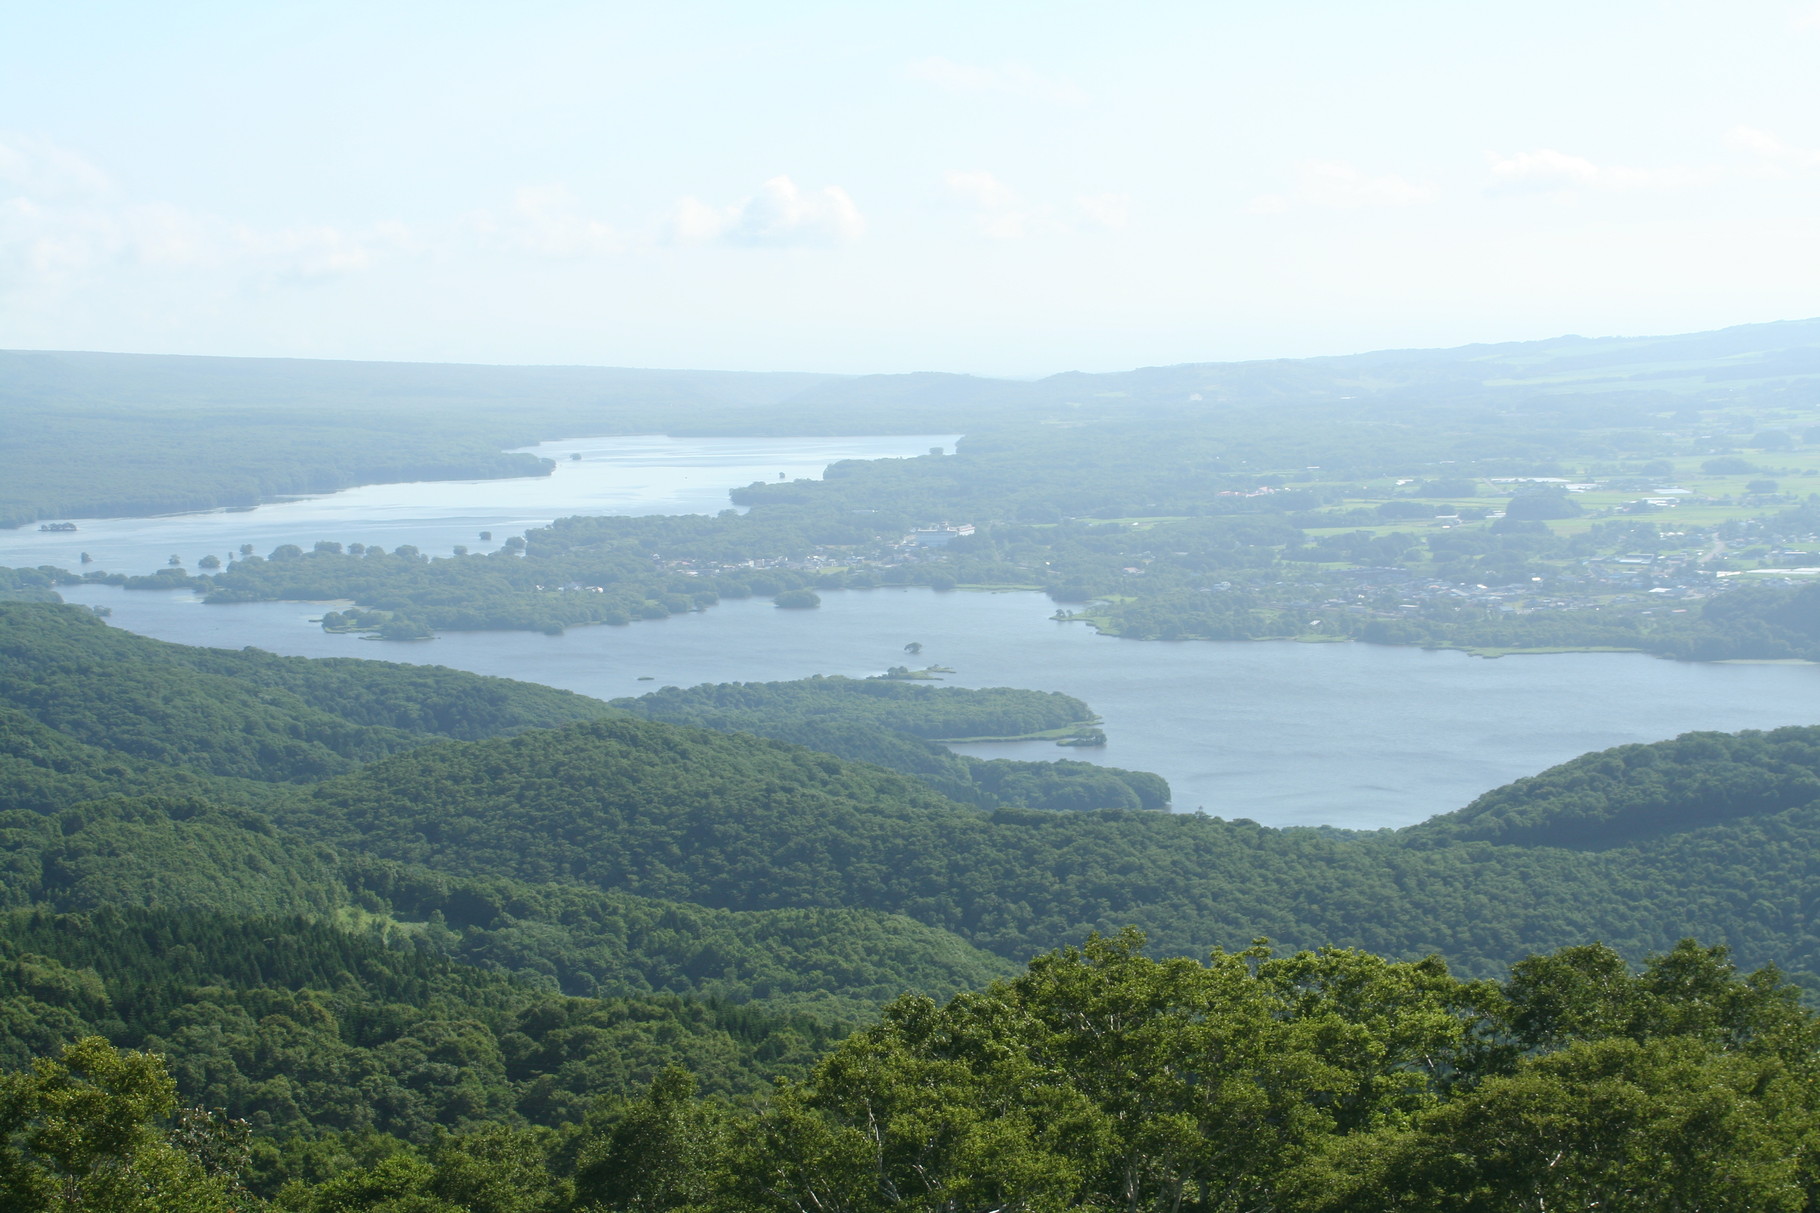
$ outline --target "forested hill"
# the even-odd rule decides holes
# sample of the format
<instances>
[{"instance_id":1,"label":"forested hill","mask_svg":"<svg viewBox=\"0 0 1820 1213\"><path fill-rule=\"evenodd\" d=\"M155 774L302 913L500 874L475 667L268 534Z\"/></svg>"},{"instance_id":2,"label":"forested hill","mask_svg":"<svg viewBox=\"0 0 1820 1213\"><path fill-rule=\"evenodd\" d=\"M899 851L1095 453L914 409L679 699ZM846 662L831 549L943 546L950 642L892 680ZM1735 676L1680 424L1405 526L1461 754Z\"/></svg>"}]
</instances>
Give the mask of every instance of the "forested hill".
<instances>
[{"instance_id":1,"label":"forested hill","mask_svg":"<svg viewBox=\"0 0 1820 1213\"><path fill-rule=\"evenodd\" d=\"M69 607L5 604L0 619L15 629L5 664L9 770L15 772L14 897L83 909L110 890L132 902L191 883L206 903L243 906L263 895L286 913L366 899L373 913L444 916L466 949L517 971L554 973L574 989L633 910L600 899L632 897L740 914L858 912L917 956L994 954L1013 962L1092 930L1142 925L1159 948L1184 954L1265 934L1297 946L1336 942L1408 957L1435 950L1468 972L1489 972L1524 954L1598 936L1636 955L1691 934L1734 946L1747 961L1820 972L1820 934L1809 925L1807 855L1820 836L1813 729L1684 740L1593 755L1489 794L1464 811L1397 834L1263 828L1245 821L1119 810L1062 814L960 804L903 775L780 742L620 716L585 699L449 672L190 650L126 636ZM424 722L381 711L393 680L431 678L476 708L443 736L511 735L437 741ZM284 681L371 721L336 716L277 684ZM46 832L38 814L95 802ZM170 848L193 847L210 862L185 866ZM581 719L559 728L523 728L567 713ZM288 866L281 838L308 839ZM530 922L566 924L541 936Z\"/></svg>"},{"instance_id":2,"label":"forested hill","mask_svg":"<svg viewBox=\"0 0 1820 1213\"><path fill-rule=\"evenodd\" d=\"M265 781L318 777L437 736L471 739L604 715L608 708L571 692L433 667L279 657L256 650L210 650L153 641L110 628L88 612L0 601L0 702L30 713L38 723L89 746L198 771Z\"/></svg>"},{"instance_id":3,"label":"forested hill","mask_svg":"<svg viewBox=\"0 0 1820 1213\"><path fill-rule=\"evenodd\" d=\"M906 987L963 988L1002 972L1002 963L945 932L864 908L739 915L613 892L547 888L484 872L470 881L330 850L320 839L278 831L259 810L286 783L306 782L436 740L508 734L564 721L620 716L604 704L565 692L442 669L350 660L316 660L168 645L108 627L86 610L45 604L0 603L0 865L0 906L42 905L79 912L111 905L185 905L236 913L329 913L357 904L414 924L454 921L458 928L422 935L445 953L556 983L570 991L703 993L804 1005L842 1019L865 1015ZM934 804L948 803L901 777L820 757L817 761L891 784ZM749 744L725 737L736 757ZM651 733L689 733L650 724Z\"/></svg>"},{"instance_id":4,"label":"forested hill","mask_svg":"<svg viewBox=\"0 0 1820 1213\"><path fill-rule=\"evenodd\" d=\"M791 683L673 690L611 706L568 691L432 667L343 659L284 658L257 650L227 651L168 644L109 628L89 613L0 600L0 703L30 713L15 731L10 782L0 803L42 805L53 770L95 789L183 791L200 772L255 781L310 779L351 769L358 762L441 737L470 740L625 712L766 735L910 774L942 794L978 805L1010 804L1053 809L1163 808L1170 798L1167 783L1157 776L1078 762L1022 762L961 757L925 739L937 736L983 736L1077 730L1093 717L1087 705L1064 695L1008 688L970 689L878 680L809 679ZM44 753L78 748L113 752L106 762L25 763L18 738L49 727L58 736L36 742ZM107 782L105 772L142 758L161 765L134 768L134 780Z\"/></svg>"},{"instance_id":5,"label":"forested hill","mask_svg":"<svg viewBox=\"0 0 1820 1213\"><path fill-rule=\"evenodd\" d=\"M1628 745L1586 755L1483 795L1467 807L1403 831L1411 839L1487 840L1518 844L1572 846L1620 845L1641 839L1751 817L1768 817L1820 802L1820 728L1785 728L1766 733L1691 733L1665 743Z\"/></svg>"},{"instance_id":6,"label":"forested hill","mask_svg":"<svg viewBox=\"0 0 1820 1213\"><path fill-rule=\"evenodd\" d=\"M286 1180L326 1176L454 1132L521 1132L546 1141L556 1126L578 1126L605 1100L637 1092L671 1067L688 1066L708 1092L750 1097L781 1075L801 1075L846 1029L809 1016L672 996L574 998L311 919L110 907L84 916L27 911L0 915L0 1071L14 1070L88 1035L163 1055L185 1105L210 1109L218 1130L237 1122L254 1133L236 1170L252 1187L269 1195ZM0 1203L10 1210L43 1207L18 1200L16 1165L0 1171ZM0 1121L0 1157L18 1123Z\"/></svg>"},{"instance_id":7,"label":"forested hill","mask_svg":"<svg viewBox=\"0 0 1820 1213\"><path fill-rule=\"evenodd\" d=\"M1262 945L1197 960L1148 958L1136 932L1038 956L1016 977L945 1003L906 994L876 1024L823 1053L804 1081L780 1083L766 1098L732 1100L679 1065L664 1069L638 1095L580 1107L576 1095L621 1081L621 1065L656 1054L715 1064L716 1047L766 1040L762 1061L790 1070L814 1038L776 1019L716 1009L560 1002L473 982L450 999L451 974L301 932L278 951L289 964L250 998L211 988L207 1005L182 1005L136 943L185 941L177 972L218 971L231 935L133 919L97 924L123 954L94 951L101 973L38 956L0 963L0 991L27 984L91 1014L138 972L151 978L147 1013L170 1001L209 1026L172 1034L177 1054L125 1051L92 1034L0 1080L9 1119L0 1123L0 1201L22 1213L84 1209L144 1213L225 1213L265 1207L292 1213L592 1213L605 1210L797 1213L806 1210L1121 1208L1182 1213L1488 1213L1510 1209L1712 1210L1716 1213L1801 1213L1820 1179L1810 1142L1820 1125L1820 1023L1775 972L1740 973L1724 952L1687 941L1636 970L1598 944L1525 959L1498 982L1461 982L1433 959L1408 964L1343 949L1281 955ZM379 1004L284 983L340 964L409 999ZM386 1018L405 1030L396 1050L349 1050L331 1029L336 1016ZM27 936L69 956L74 923L20 922ZM178 1089L200 1079L217 1106L178 1110ZM262 1123L231 1117L250 1093Z\"/></svg>"},{"instance_id":8,"label":"forested hill","mask_svg":"<svg viewBox=\"0 0 1820 1213\"><path fill-rule=\"evenodd\" d=\"M1509 958L1590 935L1641 953L1689 933L1733 943L1749 959L1820 970L1820 939L1806 923L1808 855L1820 832L1820 800L1759 801L1755 815L1738 816L1731 801L1701 799L1737 772L1737 763L1687 771L1661 816L1642 809L1602 833L1600 848L1453 840L1437 829L1355 836L1324 830L1277 830L1190 815L1111 812L1068 814L969 810L929 797L914 785L767 743L611 721L462 746L435 746L392 757L286 798L270 808L280 825L386 858L468 875L491 870L523 880L557 879L740 910L854 905L909 916L1015 960L1089 929L1136 924L1172 953L1265 935L1301 946L1335 942L1403 956L1434 950L1468 971L1489 971ZM1766 737L1788 761L1812 750L1817 730L1780 730ZM1662 747L1697 750L1698 738Z\"/></svg>"},{"instance_id":9,"label":"forested hill","mask_svg":"<svg viewBox=\"0 0 1820 1213\"><path fill-rule=\"evenodd\" d=\"M193 1208L248 1207L255 1195L302 1213L406 1207L426 1213L581 1213L584 1208L684 1208L680 1198L638 1204L652 1157L729 1210L794 1207L776 1193L871 1192L919 1173L944 1192L969 1193L969 1176L1100 1200L1141 1159L1145 1184L1227 1185L1269 1201L1259 1208L1462 1208L1458 1192L1526 1174L1549 1191L1666 1190L1595 1128L1676 1156L1675 1189L1745 1193L1740 1209L1804 1207L1793 1193L1812 1168L1789 1143L1820 1121L1812 1104L1815 1022L1773 973L1742 976L1723 953L1675 944L1685 935L1729 947L1748 966L1766 961L1820 987L1812 856L1820 849L1820 728L1694 735L1587 755L1407 831L1271 830L1251 822L1121 809L1065 813L961 804L922 781L786 742L641 718L575 697L449 671L190 650L118 633L66 605L0 603L0 1204L47 1209L95 1175L186 1176ZM46 1151L65 1091L145 1094L116 1112L128 1160L72 1164ZM1502 1153L1510 1126L1548 1108L1573 1165L1531 1172ZM1369 952L1235 953L1262 934L1293 947L1352 944ZM1157 961L1129 935L1049 954L1092 933L1144 927ZM196 1203L234 1176L255 1190L240 1205ZM680 705L738 701L741 691L660 692ZM773 1075L797 1076L756 1110L748 1100ZM894 712L929 688L878 693ZM1216 1084L1194 1078L1216 1052L1226 1068ZM1738 1158L1756 1159L1748 1184L1726 1179ZM799 694L760 688L752 702L783 702Z\"/></svg>"}]
</instances>

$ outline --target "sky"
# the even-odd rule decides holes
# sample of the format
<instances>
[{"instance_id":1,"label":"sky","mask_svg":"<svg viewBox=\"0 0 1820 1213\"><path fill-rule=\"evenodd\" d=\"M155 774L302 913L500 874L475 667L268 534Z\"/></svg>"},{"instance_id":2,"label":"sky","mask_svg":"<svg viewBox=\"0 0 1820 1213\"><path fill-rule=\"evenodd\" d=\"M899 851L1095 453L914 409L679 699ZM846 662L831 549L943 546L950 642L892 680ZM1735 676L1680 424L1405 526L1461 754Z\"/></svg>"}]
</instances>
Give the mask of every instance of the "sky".
<instances>
[{"instance_id":1,"label":"sky","mask_svg":"<svg viewBox=\"0 0 1820 1213\"><path fill-rule=\"evenodd\" d=\"M1010 376L1536 338L1679 332L1820 315L1820 0L1434 2L979 2L491 3L0 0L0 348L840 372L939 370Z\"/></svg>"}]
</instances>

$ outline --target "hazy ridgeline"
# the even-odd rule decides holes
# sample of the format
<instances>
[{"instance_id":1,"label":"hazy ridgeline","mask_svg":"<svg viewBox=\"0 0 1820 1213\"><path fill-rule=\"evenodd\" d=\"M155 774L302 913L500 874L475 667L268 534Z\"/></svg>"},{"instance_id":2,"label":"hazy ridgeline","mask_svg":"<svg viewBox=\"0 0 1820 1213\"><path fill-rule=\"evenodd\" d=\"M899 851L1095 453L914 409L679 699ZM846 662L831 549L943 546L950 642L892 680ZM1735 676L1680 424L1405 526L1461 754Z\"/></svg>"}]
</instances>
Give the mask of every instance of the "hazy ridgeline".
<instances>
[{"instance_id":1,"label":"hazy ridgeline","mask_svg":"<svg viewBox=\"0 0 1820 1213\"><path fill-rule=\"evenodd\" d=\"M1580 339L1228 364L1194 364L1097 375L1069 373L1027 383L943 374L865 376L344 362L21 351L0 352L0 395L9 419L0 447L10 475L0 494L0 526L48 518L192 510L385 481L537 474L533 459L500 451L558 437L663 432L678 434L979 433L1059 418L1074 424L1130 420L1152 428L1217 421L1241 432L1265 423L1269 457L1241 436L1232 446L1235 466L1319 465L1365 472L1391 441L1422 440L1434 458L1469 459L1482 452L1458 449L1462 429L1483 428L1483 453L1544 462L1559 448L1548 432L1565 421L1622 428L1656 412L1726 399L1739 387L1812 405L1814 395L1799 377L1820 371L1820 323L1809 320L1651 339Z\"/></svg>"}]
</instances>

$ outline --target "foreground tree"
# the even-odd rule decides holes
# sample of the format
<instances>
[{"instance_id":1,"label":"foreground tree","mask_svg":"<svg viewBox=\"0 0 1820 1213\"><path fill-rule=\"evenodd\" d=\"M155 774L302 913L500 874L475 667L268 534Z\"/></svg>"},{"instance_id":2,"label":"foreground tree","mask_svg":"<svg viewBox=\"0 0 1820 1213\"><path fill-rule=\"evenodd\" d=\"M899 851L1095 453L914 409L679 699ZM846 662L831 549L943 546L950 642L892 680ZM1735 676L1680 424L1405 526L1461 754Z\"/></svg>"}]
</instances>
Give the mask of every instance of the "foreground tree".
<instances>
[{"instance_id":1,"label":"foreground tree","mask_svg":"<svg viewBox=\"0 0 1820 1213\"><path fill-rule=\"evenodd\" d=\"M952 1213L970 1209L1043 1210L1086 1206L1180 1212L1262 1209L1313 1142L1355 1130L1402 1125L1435 1102L1437 1077L1466 1034L1460 1010L1472 992L1436 962L1400 963L1341 949L1276 958L1262 945L1237 954L1215 953L1209 962L1146 958L1141 934L1130 932L1038 958L1024 976L939 1007L925 998L905 998L889 1007L880 1025L849 1040L804 1085L784 1088L765 1114L746 1158L733 1168L743 1201L762 1207L846 1213L907 1209Z\"/></svg>"},{"instance_id":2,"label":"foreground tree","mask_svg":"<svg viewBox=\"0 0 1820 1213\"><path fill-rule=\"evenodd\" d=\"M1810 1207L1805 1189L1815 1122L1799 1092L1766 1060L1722 1055L1689 1038L1638 1042L1611 1039L1579 1043L1524 1064L1513 1075L1492 1078L1426 1117L1417 1127L1333 1142L1324 1159L1301 1176L1305 1208L1355 1213L1393 1208L1418 1213L1541 1213L1551 1210L1612 1210L1621 1213L1790 1213Z\"/></svg>"},{"instance_id":3,"label":"foreground tree","mask_svg":"<svg viewBox=\"0 0 1820 1213\"><path fill-rule=\"evenodd\" d=\"M673 1066L655 1078L643 1098L634 1104L610 1131L585 1149L575 1178L576 1208L603 1213L658 1213L706 1206L727 1181L723 1169L728 1149L728 1127L716 1108L697 1100L695 1079L687 1072Z\"/></svg>"},{"instance_id":4,"label":"foreground tree","mask_svg":"<svg viewBox=\"0 0 1820 1213\"><path fill-rule=\"evenodd\" d=\"M245 1205L234 1197L233 1175L215 1170L174 1143L166 1123L176 1108L175 1086L158 1056L115 1049L100 1037L88 1037L68 1045L57 1059L38 1059L29 1070L0 1077L0 1207L19 1213L80 1210L91 1213L222 1213ZM195 1132L193 1125L187 1135L214 1146L220 1135Z\"/></svg>"}]
</instances>

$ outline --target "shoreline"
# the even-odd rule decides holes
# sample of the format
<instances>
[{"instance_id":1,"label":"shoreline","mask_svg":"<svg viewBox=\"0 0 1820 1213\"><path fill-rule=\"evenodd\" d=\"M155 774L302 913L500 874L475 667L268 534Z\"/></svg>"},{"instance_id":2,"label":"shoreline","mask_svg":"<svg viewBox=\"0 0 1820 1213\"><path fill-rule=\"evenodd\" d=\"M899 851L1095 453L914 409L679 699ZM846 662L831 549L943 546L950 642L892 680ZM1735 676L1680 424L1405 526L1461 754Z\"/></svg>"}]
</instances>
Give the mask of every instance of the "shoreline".
<instances>
[{"instance_id":1,"label":"shoreline","mask_svg":"<svg viewBox=\"0 0 1820 1213\"><path fill-rule=\"evenodd\" d=\"M1460 643L1382 643L1357 637L1308 634L1231 639L1188 635L1171 639L1131 637L1102 624L1103 617L1074 615L1066 618L1051 617L1055 622L1088 624L1099 635L1145 643L1293 643L1316 644L1354 643L1387 648L1420 649L1426 651L1453 651L1489 660L1510 656L1541 656L1578 653L1635 653L1659 659L1697 665L1766 665L1817 666L1820 661L1798 658L1726 658L1705 660L1670 657L1636 646L1600 645L1569 645L1514 647Z\"/></svg>"}]
</instances>

